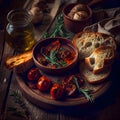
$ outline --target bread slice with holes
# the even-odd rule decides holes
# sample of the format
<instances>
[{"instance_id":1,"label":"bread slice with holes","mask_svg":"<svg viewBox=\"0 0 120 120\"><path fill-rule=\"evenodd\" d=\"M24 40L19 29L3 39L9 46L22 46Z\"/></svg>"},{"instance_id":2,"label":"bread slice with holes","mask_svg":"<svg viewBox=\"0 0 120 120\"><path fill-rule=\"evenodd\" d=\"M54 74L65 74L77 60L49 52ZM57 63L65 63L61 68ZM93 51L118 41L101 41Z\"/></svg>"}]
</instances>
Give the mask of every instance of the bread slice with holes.
<instances>
[{"instance_id":1,"label":"bread slice with holes","mask_svg":"<svg viewBox=\"0 0 120 120\"><path fill-rule=\"evenodd\" d=\"M113 48L109 46L101 46L97 48L96 48L92 54L88 57L85 58L85 62L89 69L93 71L94 74L96 74L102 71L102 69L111 65L113 61L115 56L115 52Z\"/></svg>"},{"instance_id":2,"label":"bread slice with holes","mask_svg":"<svg viewBox=\"0 0 120 120\"><path fill-rule=\"evenodd\" d=\"M93 71L89 70L85 63L86 62L82 62L80 65L80 72L81 74L86 80L87 81L92 84L98 84L106 80L108 76L109 76L111 71L111 67L110 66L102 69L102 71L100 73L94 74Z\"/></svg>"},{"instance_id":3,"label":"bread slice with holes","mask_svg":"<svg viewBox=\"0 0 120 120\"><path fill-rule=\"evenodd\" d=\"M114 38L112 36L101 33L95 32L94 32L85 31L81 32L75 35L72 41L74 45L76 45L79 51L79 59L81 60L85 58L90 56L96 48L100 47L101 46L110 46L114 48L116 51L116 44Z\"/></svg>"}]
</instances>

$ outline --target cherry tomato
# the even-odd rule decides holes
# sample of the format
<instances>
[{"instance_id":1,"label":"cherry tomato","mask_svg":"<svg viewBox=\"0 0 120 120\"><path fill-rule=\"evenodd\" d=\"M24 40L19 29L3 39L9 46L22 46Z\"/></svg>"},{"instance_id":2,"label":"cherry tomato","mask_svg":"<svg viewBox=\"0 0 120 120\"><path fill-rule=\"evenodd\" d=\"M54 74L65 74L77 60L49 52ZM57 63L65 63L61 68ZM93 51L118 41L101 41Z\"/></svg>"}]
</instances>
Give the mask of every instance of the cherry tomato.
<instances>
[{"instance_id":1,"label":"cherry tomato","mask_svg":"<svg viewBox=\"0 0 120 120\"><path fill-rule=\"evenodd\" d=\"M45 92L43 91L48 91L50 89L51 85L51 81L48 77L44 76L43 76L39 78L37 85L37 87L39 90Z\"/></svg>"},{"instance_id":2,"label":"cherry tomato","mask_svg":"<svg viewBox=\"0 0 120 120\"><path fill-rule=\"evenodd\" d=\"M39 69L37 68L33 68L28 72L27 76L28 80L33 81L37 81L41 75Z\"/></svg>"},{"instance_id":3,"label":"cherry tomato","mask_svg":"<svg viewBox=\"0 0 120 120\"><path fill-rule=\"evenodd\" d=\"M50 94L52 98L58 100L62 98L64 93L64 87L63 89L62 85L55 83L52 87L50 91Z\"/></svg>"}]
</instances>

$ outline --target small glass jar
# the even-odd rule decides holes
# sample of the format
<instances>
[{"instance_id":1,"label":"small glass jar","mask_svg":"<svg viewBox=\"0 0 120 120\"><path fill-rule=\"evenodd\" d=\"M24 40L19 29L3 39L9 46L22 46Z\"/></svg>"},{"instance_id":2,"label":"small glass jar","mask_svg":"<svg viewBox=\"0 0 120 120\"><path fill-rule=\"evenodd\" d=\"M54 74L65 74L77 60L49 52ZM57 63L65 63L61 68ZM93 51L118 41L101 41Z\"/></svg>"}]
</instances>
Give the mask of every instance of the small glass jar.
<instances>
[{"instance_id":1,"label":"small glass jar","mask_svg":"<svg viewBox=\"0 0 120 120\"><path fill-rule=\"evenodd\" d=\"M5 38L7 43L13 48L18 51L22 52L27 51L31 49L32 49L33 46L35 42L34 37L34 27L32 23L32 17L26 10L22 9L15 9L17 10L13 10L8 13L7 18L8 22L9 22L6 27Z\"/></svg>"}]
</instances>

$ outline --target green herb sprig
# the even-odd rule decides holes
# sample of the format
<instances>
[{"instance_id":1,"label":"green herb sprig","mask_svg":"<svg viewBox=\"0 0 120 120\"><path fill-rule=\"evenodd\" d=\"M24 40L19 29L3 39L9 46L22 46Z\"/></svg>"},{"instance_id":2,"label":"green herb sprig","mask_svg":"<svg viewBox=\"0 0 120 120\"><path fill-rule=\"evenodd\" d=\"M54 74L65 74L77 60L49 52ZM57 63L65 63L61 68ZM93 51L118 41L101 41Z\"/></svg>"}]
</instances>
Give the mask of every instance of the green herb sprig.
<instances>
[{"instance_id":1,"label":"green herb sprig","mask_svg":"<svg viewBox=\"0 0 120 120\"><path fill-rule=\"evenodd\" d=\"M56 51L52 50L50 52L50 56L49 57L43 54L42 54L45 58L47 60L53 65L55 64L59 69L60 65L57 61L58 61L55 55L56 55Z\"/></svg>"},{"instance_id":2,"label":"green herb sprig","mask_svg":"<svg viewBox=\"0 0 120 120\"><path fill-rule=\"evenodd\" d=\"M73 77L73 81L75 84L80 94L81 93L82 93L88 101L93 102L94 100L93 99L89 94L91 90L88 90L80 88L76 77Z\"/></svg>"},{"instance_id":3,"label":"green herb sprig","mask_svg":"<svg viewBox=\"0 0 120 120\"><path fill-rule=\"evenodd\" d=\"M49 63L50 61L50 64L58 66L56 67L59 68L62 66L65 66L66 64L63 60L60 64L58 61L58 58L56 56L58 52L58 49L54 50L51 50L49 56L48 56L44 54L43 53L41 48L41 53L45 58Z\"/></svg>"},{"instance_id":4,"label":"green herb sprig","mask_svg":"<svg viewBox=\"0 0 120 120\"><path fill-rule=\"evenodd\" d=\"M44 39L50 37L51 38L52 37L56 37L56 36L60 37L71 38L72 35L73 37L73 33L68 32L64 27L63 15L61 14L60 14L56 17L56 21L53 29L50 33L46 32L42 35L43 40Z\"/></svg>"},{"instance_id":5,"label":"green herb sprig","mask_svg":"<svg viewBox=\"0 0 120 120\"><path fill-rule=\"evenodd\" d=\"M12 113L12 115L13 115L17 117L19 117L27 119L29 118L29 111L28 113L27 108L21 97L21 95L20 95L18 90L12 90L11 88L10 96L13 97L14 102L19 105L20 109L21 107L22 109L21 111L19 108L12 106L10 106L6 109ZM23 111L22 112L22 110L23 110Z\"/></svg>"},{"instance_id":6,"label":"green herb sprig","mask_svg":"<svg viewBox=\"0 0 120 120\"><path fill-rule=\"evenodd\" d=\"M19 110L18 108L14 107L9 107L6 109L12 113L12 115L13 115L17 117L19 117L27 119L27 117L24 112Z\"/></svg>"}]
</instances>

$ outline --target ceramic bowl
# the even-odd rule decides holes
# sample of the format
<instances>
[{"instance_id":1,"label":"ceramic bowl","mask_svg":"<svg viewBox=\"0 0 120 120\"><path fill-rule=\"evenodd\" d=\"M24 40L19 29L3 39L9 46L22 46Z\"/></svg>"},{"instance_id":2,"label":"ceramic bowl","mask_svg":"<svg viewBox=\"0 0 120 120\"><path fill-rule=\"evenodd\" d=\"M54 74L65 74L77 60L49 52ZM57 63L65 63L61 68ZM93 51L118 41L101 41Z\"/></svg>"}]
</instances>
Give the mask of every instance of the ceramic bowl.
<instances>
[{"instance_id":1,"label":"ceramic bowl","mask_svg":"<svg viewBox=\"0 0 120 120\"><path fill-rule=\"evenodd\" d=\"M64 7L62 12L63 14L64 25L66 29L68 29L70 32L77 33L83 30L83 28L91 24L92 22L92 11L90 7L86 5L84 5L85 8L88 14L87 17L83 18L85 19L77 20L70 17L69 16L70 11L74 8L72 7L76 7L75 6L80 4L76 3L71 3L73 4L69 4Z\"/></svg>"},{"instance_id":2,"label":"ceramic bowl","mask_svg":"<svg viewBox=\"0 0 120 120\"><path fill-rule=\"evenodd\" d=\"M57 75L66 74L66 73L71 71L76 66L78 59L78 51L77 47L75 47L71 41L71 40L59 37L55 37L57 38L48 38L38 42L34 47L33 50L33 60L36 66L44 73L53 75ZM50 51L54 50L56 45L57 45L55 41L57 41L58 42L59 40L60 46L59 50L66 49L71 53L73 53L69 55L74 55L71 58L69 57L71 60L71 62L70 63L65 65L66 66L54 67L54 65L51 66L53 67L50 66L51 64L49 60L46 62L48 63L44 62L48 59L45 58L45 54L47 54L47 57L51 58L50 57L50 52L48 52L48 50ZM45 60L43 63L43 58L41 61L41 55ZM56 54L57 58L58 59L59 59L58 56L59 56L58 54ZM67 54L66 52L65 56ZM66 59L68 59L67 56ZM53 44L54 42L54 46ZM47 47L47 51L46 49ZM60 55L60 57L61 55L60 53Z\"/></svg>"}]
</instances>

